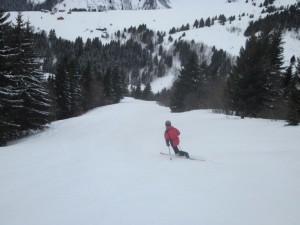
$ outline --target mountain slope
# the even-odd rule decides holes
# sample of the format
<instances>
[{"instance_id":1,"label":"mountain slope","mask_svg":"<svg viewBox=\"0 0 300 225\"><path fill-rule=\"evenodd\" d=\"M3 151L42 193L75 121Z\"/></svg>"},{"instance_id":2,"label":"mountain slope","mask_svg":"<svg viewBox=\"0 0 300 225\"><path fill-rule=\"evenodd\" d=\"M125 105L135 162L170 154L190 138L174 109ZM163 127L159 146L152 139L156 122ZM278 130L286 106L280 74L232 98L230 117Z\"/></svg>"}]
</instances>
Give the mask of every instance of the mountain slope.
<instances>
[{"instance_id":1,"label":"mountain slope","mask_svg":"<svg viewBox=\"0 0 300 225\"><path fill-rule=\"evenodd\" d=\"M68 11L76 8L79 9L94 10L98 11L113 10L135 10L148 9L146 10L153 9L159 9L170 8L169 4L169 0L89 0L85 1L77 0L65 0L60 3L56 5L56 8L60 10L66 10Z\"/></svg>"},{"instance_id":2,"label":"mountain slope","mask_svg":"<svg viewBox=\"0 0 300 225\"><path fill-rule=\"evenodd\" d=\"M261 14L262 8L258 6L265 0L257 0L253 2L238 1L230 3L228 1L212 0L208 1L200 0L190 0L187 5L186 0L175 0L165 3L170 5L171 9L151 10L114 10L103 12L80 12L69 14L67 12L59 12L53 15L47 14L40 12L24 12L24 18L28 18L37 31L44 30L49 33L50 29L55 29L57 36L74 41L80 35L83 39L99 37L103 43L110 42L113 38L113 34L118 30L122 31L132 26L138 26L145 23L150 30L166 32L167 36L164 41L163 45L166 49L173 44L168 41L168 34L172 27L178 28L183 25L190 24L190 30L184 32L185 36L183 38L183 32L178 32L172 35L174 41L180 39L192 41L201 42L209 46L214 46L219 49L223 49L234 56L237 56L241 47L245 44L247 38L243 35L250 21L254 21L268 14ZM298 48L300 50L299 31L285 32L284 39L284 46L285 64L288 65L291 57L294 55L298 57ZM223 14L228 18L232 16L239 18L239 15L246 15L238 19L224 25L217 23L210 27L206 27L199 29L194 29L193 25L196 19L208 19ZM90 0L86 1L72 0L67 0L62 4L58 5L59 9L95 7L102 1ZM123 1L123 7L133 7L141 8L146 1ZM286 6L295 4L295 0L277 0L273 3L275 7ZM101 33L95 29L99 27L105 27L110 38L106 39L101 37ZM121 8L121 1L114 0L115 5ZM163 5L161 1L156 1L156 5ZM16 18L16 13L12 13L12 19ZM58 17L63 17L65 20L57 20ZM109 2L105 1L106 5Z\"/></svg>"},{"instance_id":3,"label":"mountain slope","mask_svg":"<svg viewBox=\"0 0 300 225\"><path fill-rule=\"evenodd\" d=\"M185 224L230 225L263 225L267 224L278 225L297 225L300 218L298 211L300 206L300 162L299 145L300 127L284 127L284 122L258 119L239 119L200 110L177 114L171 114L168 108L158 106L153 102L144 102L127 98L122 103L96 109L80 117L54 122L49 129L44 132L0 149L0 224L17 225L21 224L40 225L91 225L104 224L111 225L124 224L168 224L181 225ZM177 158L170 161L168 156L162 156L158 152L168 152L163 137L164 123L168 118L181 132L181 147L195 157L206 158L205 162L194 161Z\"/></svg>"}]
</instances>

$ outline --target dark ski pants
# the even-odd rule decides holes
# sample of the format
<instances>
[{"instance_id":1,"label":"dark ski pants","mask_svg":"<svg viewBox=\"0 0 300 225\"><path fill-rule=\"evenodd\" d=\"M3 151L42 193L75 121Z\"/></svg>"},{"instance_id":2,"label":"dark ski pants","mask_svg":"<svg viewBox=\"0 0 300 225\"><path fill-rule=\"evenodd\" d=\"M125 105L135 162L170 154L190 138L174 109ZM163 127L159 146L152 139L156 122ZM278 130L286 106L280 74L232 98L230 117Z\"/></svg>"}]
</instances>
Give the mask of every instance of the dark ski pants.
<instances>
[{"instance_id":1,"label":"dark ski pants","mask_svg":"<svg viewBox=\"0 0 300 225\"><path fill-rule=\"evenodd\" d=\"M175 154L177 154L181 156L184 156L189 157L189 154L187 152L179 150L177 146L172 146L173 150L174 150Z\"/></svg>"}]
</instances>

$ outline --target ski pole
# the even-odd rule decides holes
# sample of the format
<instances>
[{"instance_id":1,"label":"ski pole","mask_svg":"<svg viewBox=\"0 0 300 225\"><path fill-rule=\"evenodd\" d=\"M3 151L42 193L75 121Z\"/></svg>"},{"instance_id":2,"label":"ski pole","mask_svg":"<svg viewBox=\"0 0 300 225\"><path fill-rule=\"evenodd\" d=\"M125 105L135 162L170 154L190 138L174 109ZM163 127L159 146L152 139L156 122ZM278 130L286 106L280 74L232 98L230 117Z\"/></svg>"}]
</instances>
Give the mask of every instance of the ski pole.
<instances>
[{"instance_id":1,"label":"ski pole","mask_svg":"<svg viewBox=\"0 0 300 225\"><path fill-rule=\"evenodd\" d=\"M169 153L170 157L170 160L172 160L171 152L170 151L170 147L168 146Z\"/></svg>"}]
</instances>

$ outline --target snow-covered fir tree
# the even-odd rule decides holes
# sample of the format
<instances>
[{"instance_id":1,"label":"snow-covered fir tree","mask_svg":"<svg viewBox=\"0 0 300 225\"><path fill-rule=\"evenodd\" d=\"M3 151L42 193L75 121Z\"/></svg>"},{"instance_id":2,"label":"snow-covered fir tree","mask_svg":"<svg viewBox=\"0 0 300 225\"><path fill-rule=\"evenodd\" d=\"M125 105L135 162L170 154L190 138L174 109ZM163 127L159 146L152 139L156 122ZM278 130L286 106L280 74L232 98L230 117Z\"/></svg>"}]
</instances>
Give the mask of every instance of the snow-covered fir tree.
<instances>
[{"instance_id":1,"label":"snow-covered fir tree","mask_svg":"<svg viewBox=\"0 0 300 225\"><path fill-rule=\"evenodd\" d=\"M113 70L112 73L112 87L114 95L114 101L115 103L119 103L122 98L123 100L123 98L126 93L125 76L124 72L120 69L118 65L116 65Z\"/></svg>"},{"instance_id":2,"label":"snow-covered fir tree","mask_svg":"<svg viewBox=\"0 0 300 225\"><path fill-rule=\"evenodd\" d=\"M70 112L73 117L82 113L82 86L81 88L82 75L79 74L78 68L76 65L76 64L75 60L71 60L69 63L68 68L68 74L70 82L70 89L71 103L71 107Z\"/></svg>"},{"instance_id":3,"label":"snow-covered fir tree","mask_svg":"<svg viewBox=\"0 0 300 225\"><path fill-rule=\"evenodd\" d=\"M70 82L70 77L68 76L67 65L67 59L65 56L58 65L57 68L54 85L55 92L56 112L56 118L59 119L65 119L71 116L71 103Z\"/></svg>"},{"instance_id":4,"label":"snow-covered fir tree","mask_svg":"<svg viewBox=\"0 0 300 225\"><path fill-rule=\"evenodd\" d=\"M1 96L1 114L2 138L9 140L27 133L31 130L43 129L48 122L49 116L48 109L50 105L47 95L48 93L43 85L44 81L42 72L40 69L40 65L37 61L36 51L33 44L32 33L29 22L24 24L21 13L19 13L17 19L16 25L12 29L8 29L10 37L6 37L6 44L1 52L2 63L1 68ZM1 32L2 39L3 41L3 33Z\"/></svg>"},{"instance_id":5,"label":"snow-covered fir tree","mask_svg":"<svg viewBox=\"0 0 300 225\"><path fill-rule=\"evenodd\" d=\"M15 39L21 42L15 44L20 48L21 53L17 58L18 61L16 63L20 68L15 72L16 76L20 71L20 78L18 87L19 87L21 91L22 107L20 111L19 122L21 126L22 130L37 129L42 129L49 121L49 114L48 110L50 106L50 102L48 96L48 92L44 86L45 82L44 75L40 67L41 65L38 61L38 56L36 53L35 45L32 37L33 33L30 26L30 22L26 22L24 28L22 25L22 21L20 21L15 28L20 38ZM22 20L21 14L19 14L20 19ZM21 33L18 32L21 27Z\"/></svg>"},{"instance_id":6,"label":"snow-covered fir tree","mask_svg":"<svg viewBox=\"0 0 300 225\"><path fill-rule=\"evenodd\" d=\"M298 58L297 61L298 62L297 65L295 73L291 80L290 84L288 100L288 109L286 121L288 122L288 125L298 125L300 122L300 58Z\"/></svg>"},{"instance_id":7,"label":"snow-covered fir tree","mask_svg":"<svg viewBox=\"0 0 300 225\"><path fill-rule=\"evenodd\" d=\"M92 95L91 95L92 90L91 83L92 81L91 66L90 62L88 60L86 68L84 70L82 77L82 104L83 110L87 111L87 110L91 109Z\"/></svg>"},{"instance_id":8,"label":"snow-covered fir tree","mask_svg":"<svg viewBox=\"0 0 300 225\"><path fill-rule=\"evenodd\" d=\"M17 85L15 80L13 78L9 73L11 69L11 65L10 61L15 54L15 49L9 46L8 41L8 36L9 24L8 26L9 21L8 20L10 16L9 13L4 12L0 7L0 146L5 145L8 140L14 136L14 131L20 127L14 120L13 115L14 107L20 106L18 102L15 97L18 94L14 92L13 88Z\"/></svg>"}]
</instances>

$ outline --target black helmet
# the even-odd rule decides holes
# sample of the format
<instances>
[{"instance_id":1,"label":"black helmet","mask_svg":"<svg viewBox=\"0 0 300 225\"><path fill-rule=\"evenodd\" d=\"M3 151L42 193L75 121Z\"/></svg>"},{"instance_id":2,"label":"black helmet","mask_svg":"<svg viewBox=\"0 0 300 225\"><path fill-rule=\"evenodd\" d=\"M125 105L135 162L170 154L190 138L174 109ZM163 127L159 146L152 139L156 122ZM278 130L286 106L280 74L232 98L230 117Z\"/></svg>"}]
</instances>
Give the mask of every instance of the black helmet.
<instances>
[{"instance_id":1,"label":"black helmet","mask_svg":"<svg viewBox=\"0 0 300 225\"><path fill-rule=\"evenodd\" d=\"M171 124L171 123L168 119L165 123L166 126L170 126Z\"/></svg>"}]
</instances>

